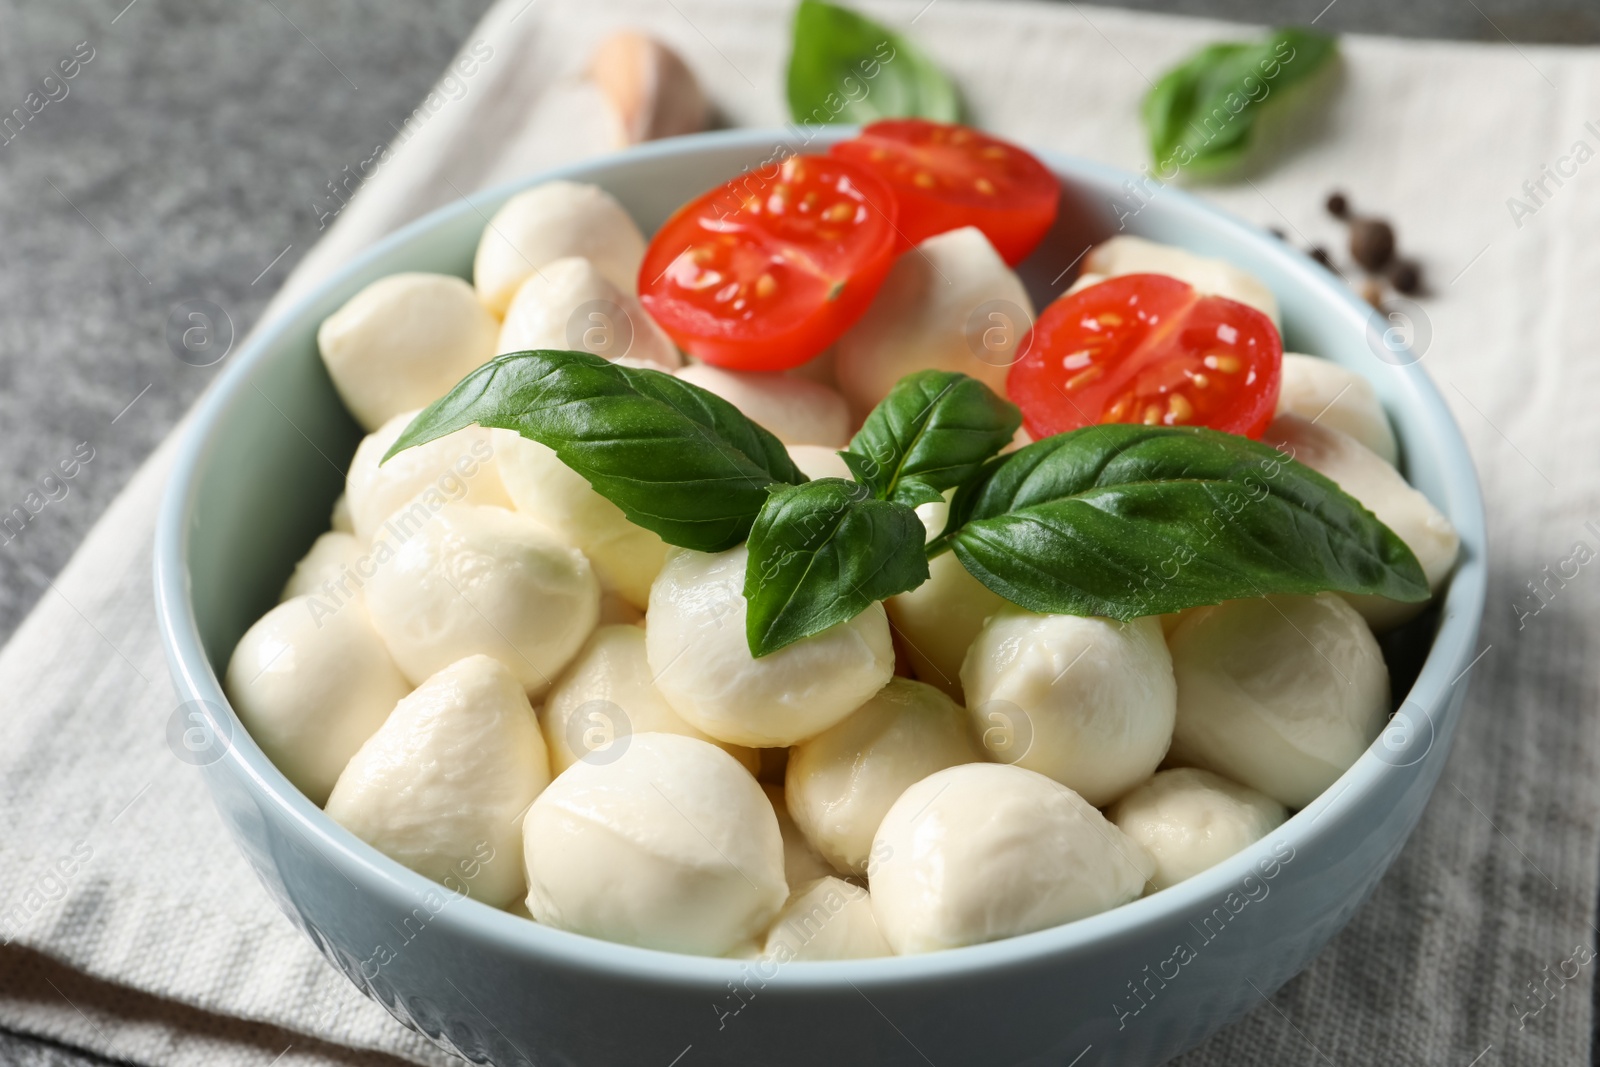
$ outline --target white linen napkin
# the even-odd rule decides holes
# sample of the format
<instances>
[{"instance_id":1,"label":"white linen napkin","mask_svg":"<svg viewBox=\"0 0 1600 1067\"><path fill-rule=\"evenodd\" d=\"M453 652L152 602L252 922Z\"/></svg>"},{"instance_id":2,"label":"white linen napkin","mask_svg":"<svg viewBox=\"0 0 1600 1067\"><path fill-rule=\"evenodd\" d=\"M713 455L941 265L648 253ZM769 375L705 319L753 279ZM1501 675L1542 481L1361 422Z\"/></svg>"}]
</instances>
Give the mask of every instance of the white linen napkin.
<instances>
[{"instance_id":1,"label":"white linen napkin","mask_svg":"<svg viewBox=\"0 0 1600 1067\"><path fill-rule=\"evenodd\" d=\"M1272 166L1206 194L1240 215L1335 247L1339 230L1321 207L1331 187L1396 220L1405 251L1422 259L1432 290L1421 305L1429 339L1424 360L1468 433L1486 487L1494 557L1488 616L1457 748L1418 832L1370 901L1307 973L1182 1062L1192 1067L1286 1063L1580 1063L1589 1049L1596 888L1600 878L1600 717L1595 716L1600 610L1592 564L1550 579L1579 542L1600 551L1600 485L1588 471L1600 449L1600 318L1591 313L1600 282L1599 164L1573 163L1576 141L1600 149L1595 51L1348 38L1333 102L1278 133ZM149 579L152 522L174 453L169 440L138 473L0 655L0 790L8 828L0 837L0 1024L141 1065L451 1062L352 990L275 909L222 829L196 773L171 756L164 737L176 705L154 626ZM788 45L788 0L502 1L468 39L491 52L460 92L446 92L369 180L287 284L271 311L393 227L477 188L603 149L607 135L598 101L579 79L584 58L611 28L640 25L681 50L729 122L775 126L784 120L780 79ZM1146 161L1136 107L1151 78L1198 43L1247 31L1218 24L1067 5L910 0L862 6L915 38L960 82L974 121L1014 140L1136 168ZM1534 203L1522 183L1544 183Z\"/></svg>"}]
</instances>

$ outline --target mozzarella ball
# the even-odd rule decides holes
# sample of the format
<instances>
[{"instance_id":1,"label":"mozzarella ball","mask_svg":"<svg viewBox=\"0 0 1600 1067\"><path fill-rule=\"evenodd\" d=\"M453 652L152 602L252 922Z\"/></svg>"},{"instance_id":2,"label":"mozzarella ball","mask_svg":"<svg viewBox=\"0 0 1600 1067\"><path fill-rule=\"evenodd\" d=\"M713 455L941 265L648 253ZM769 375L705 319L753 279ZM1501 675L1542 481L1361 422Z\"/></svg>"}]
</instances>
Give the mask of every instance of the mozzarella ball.
<instances>
[{"instance_id":1,"label":"mozzarella ball","mask_svg":"<svg viewBox=\"0 0 1600 1067\"><path fill-rule=\"evenodd\" d=\"M597 627L579 654L548 695L541 716L553 771L558 774L583 758L610 759L636 734L650 732L673 733L705 740L723 747L754 775L760 766L756 751L714 741L684 721L656 690L647 660L645 631L634 624Z\"/></svg>"},{"instance_id":2,"label":"mozzarella ball","mask_svg":"<svg viewBox=\"0 0 1600 1067\"><path fill-rule=\"evenodd\" d=\"M496 353L541 349L585 351L613 360L625 357L633 364L669 371L681 366L682 358L668 337L644 311L635 297L608 280L590 260L569 256L545 265L537 273L529 275L517 288L499 331Z\"/></svg>"},{"instance_id":3,"label":"mozzarella ball","mask_svg":"<svg viewBox=\"0 0 1600 1067\"><path fill-rule=\"evenodd\" d=\"M250 734L273 764L314 803L323 805L345 765L410 690L373 627L365 606L357 599L332 606L301 595L276 606L249 628L233 651L225 675L225 687L231 705Z\"/></svg>"},{"instance_id":4,"label":"mozzarella ball","mask_svg":"<svg viewBox=\"0 0 1600 1067\"><path fill-rule=\"evenodd\" d=\"M1267 428L1263 440L1335 482L1383 522L1412 550L1422 568L1430 589L1436 594L1453 567L1461 544L1452 523L1421 493L1410 486L1394 467L1349 435L1332 428L1292 415L1279 415ZM1374 629L1382 631L1417 615L1427 603L1403 603L1375 596L1358 595L1347 597Z\"/></svg>"},{"instance_id":5,"label":"mozzarella ball","mask_svg":"<svg viewBox=\"0 0 1600 1067\"><path fill-rule=\"evenodd\" d=\"M1266 315L1276 324L1280 322L1277 303L1272 291L1257 278L1227 261L1200 256L1178 247L1128 235L1121 235L1105 241L1090 251L1084 261L1083 271L1107 278L1136 273L1163 274L1186 282L1203 295L1221 296L1252 307Z\"/></svg>"},{"instance_id":6,"label":"mozzarella ball","mask_svg":"<svg viewBox=\"0 0 1600 1067\"><path fill-rule=\"evenodd\" d=\"M1342 598L1325 592L1314 596L1279 596L1231 601L1188 613L1168 638L1178 690L1178 709L1171 754L1173 763L1205 768L1258 791L1293 809L1300 809L1330 786L1364 751L1385 725L1389 702L1388 671L1381 652L1365 622Z\"/></svg>"},{"instance_id":7,"label":"mozzarella ball","mask_svg":"<svg viewBox=\"0 0 1600 1067\"><path fill-rule=\"evenodd\" d=\"M818 878L835 874L835 869L816 851L796 824L789 812L783 787L763 781L762 788L773 808L778 822L784 850L784 866L786 881L791 887L804 885ZM763 752L788 750L758 750Z\"/></svg>"},{"instance_id":8,"label":"mozzarella ball","mask_svg":"<svg viewBox=\"0 0 1600 1067\"><path fill-rule=\"evenodd\" d=\"M683 718L707 734L724 741L756 747L787 746L816 735L849 715L888 682L894 670L894 654L885 612L876 602L858 616L757 659L751 655L746 639L746 602L743 594L747 557L745 545L715 555L673 549L651 591L646 625L648 658L659 690Z\"/></svg>"},{"instance_id":9,"label":"mozzarella ball","mask_svg":"<svg viewBox=\"0 0 1600 1067\"><path fill-rule=\"evenodd\" d=\"M1102 912L1139 897L1155 865L1150 856L1075 792L1035 772L1003 764L971 763L936 772L905 791L886 815L875 839L871 894L879 929L897 954L921 953L982 943L1036 931Z\"/></svg>"},{"instance_id":10,"label":"mozzarella ball","mask_svg":"<svg viewBox=\"0 0 1600 1067\"><path fill-rule=\"evenodd\" d=\"M1331 360L1285 352L1282 363L1282 376L1276 412L1280 415L1291 414L1349 435L1393 466L1398 460L1398 446L1391 425L1372 385L1366 378Z\"/></svg>"},{"instance_id":11,"label":"mozzarella ball","mask_svg":"<svg viewBox=\"0 0 1600 1067\"><path fill-rule=\"evenodd\" d=\"M993 758L1040 772L1075 790L1092 804L1103 806L1151 775L1166 754L1172 737L1177 696L1171 661L1157 617L1146 617L1123 623L1101 618L1036 614L1008 604L989 619L970 649L961 674L975 728Z\"/></svg>"},{"instance_id":12,"label":"mozzarella ball","mask_svg":"<svg viewBox=\"0 0 1600 1067\"><path fill-rule=\"evenodd\" d=\"M792 960L838 960L882 957L894 954L878 929L868 890L838 877L822 877L801 885L792 893L767 935L761 955L783 963Z\"/></svg>"},{"instance_id":13,"label":"mozzarella ball","mask_svg":"<svg viewBox=\"0 0 1600 1067\"><path fill-rule=\"evenodd\" d=\"M789 445L787 450L792 461L810 479L835 478L852 479L853 475L839 454L839 449L829 447L809 445Z\"/></svg>"},{"instance_id":14,"label":"mozzarella ball","mask_svg":"<svg viewBox=\"0 0 1600 1067\"><path fill-rule=\"evenodd\" d=\"M495 430L491 439L497 459L498 475L516 510L543 525L588 556L603 588L642 610L647 605L651 586L666 557L667 547L658 535L629 521L620 508L594 490L585 478L564 464L552 449L509 430Z\"/></svg>"},{"instance_id":15,"label":"mozzarella ball","mask_svg":"<svg viewBox=\"0 0 1600 1067\"><path fill-rule=\"evenodd\" d=\"M837 341L836 375L841 391L859 416L867 414L904 375L927 368L966 373L1003 395L1006 377L1018 344L1031 326L1034 309L1023 285L978 228L964 227L931 237L898 258L868 310ZM982 307L995 301L994 315L983 314ZM1011 321L1021 314L1027 321Z\"/></svg>"},{"instance_id":16,"label":"mozzarella ball","mask_svg":"<svg viewBox=\"0 0 1600 1067\"><path fill-rule=\"evenodd\" d=\"M360 443L346 475L346 495L356 538L370 544L384 533L385 523L400 510L415 511L418 497L427 493L429 502L454 501L469 504L502 507L511 506L495 462L491 432L473 425L430 442L404 450L385 463L383 458L418 412L405 412L392 418Z\"/></svg>"},{"instance_id":17,"label":"mozzarella ball","mask_svg":"<svg viewBox=\"0 0 1600 1067\"><path fill-rule=\"evenodd\" d=\"M909 786L935 772L956 765L985 760L985 754L972 735L966 711L939 690L914 680L894 678L868 701L842 721L791 750L784 791L792 816L816 849L840 871L864 876L867 872L874 834L888 809Z\"/></svg>"},{"instance_id":18,"label":"mozzarella ball","mask_svg":"<svg viewBox=\"0 0 1600 1067\"><path fill-rule=\"evenodd\" d=\"M1006 605L1006 601L983 585L964 568L953 552L945 552L929 560L929 579L916 588L888 599L885 603L888 616L905 649L919 680L938 687L955 700L963 700L961 669L968 652L987 619Z\"/></svg>"},{"instance_id":19,"label":"mozzarella ball","mask_svg":"<svg viewBox=\"0 0 1600 1067\"><path fill-rule=\"evenodd\" d=\"M772 809L754 778L724 751L705 742L675 734L640 733L617 759L606 763L579 761L558 777L530 808L523 825L530 913L541 923L607 940L671 951L717 957L762 934L787 898L780 833Z\"/></svg>"},{"instance_id":20,"label":"mozzarella ball","mask_svg":"<svg viewBox=\"0 0 1600 1067\"><path fill-rule=\"evenodd\" d=\"M357 564L367 553L364 545L351 534L331 531L319 536L305 556L299 561L280 595L280 602L302 595L321 595L339 602L358 593L362 580L355 568Z\"/></svg>"},{"instance_id":21,"label":"mozzarella ball","mask_svg":"<svg viewBox=\"0 0 1600 1067\"><path fill-rule=\"evenodd\" d=\"M375 624L402 672L415 683L461 659L479 653L499 658L533 696L541 695L574 657L597 623L600 590L586 558L528 518L500 509L447 503L406 540L367 582L365 593Z\"/></svg>"},{"instance_id":22,"label":"mozzarella ball","mask_svg":"<svg viewBox=\"0 0 1600 1067\"><path fill-rule=\"evenodd\" d=\"M483 232L474 260L473 277L479 300L497 316L504 316L520 284L549 264L568 257L585 257L622 292L633 295L646 244L642 234L620 202L597 186L557 180L548 182L510 198L492 217Z\"/></svg>"},{"instance_id":23,"label":"mozzarella ball","mask_svg":"<svg viewBox=\"0 0 1600 1067\"><path fill-rule=\"evenodd\" d=\"M1152 856L1156 867L1149 881L1161 890L1202 872L1249 846L1283 823L1287 815L1284 806L1265 795L1199 768L1175 768L1161 771L1123 797L1107 813L1112 822Z\"/></svg>"},{"instance_id":24,"label":"mozzarella ball","mask_svg":"<svg viewBox=\"0 0 1600 1067\"><path fill-rule=\"evenodd\" d=\"M342 400L363 428L372 431L399 413L424 407L450 391L462 378L494 356L498 322L478 301L472 287L460 278L438 274L404 273L385 277L364 288L321 324L316 337L321 356Z\"/></svg>"},{"instance_id":25,"label":"mozzarella ball","mask_svg":"<svg viewBox=\"0 0 1600 1067\"><path fill-rule=\"evenodd\" d=\"M851 436L852 420L847 404L839 393L823 384L787 374L733 371L701 363L692 363L677 371L677 377L717 395L737 408L748 418L769 431L786 445L817 445L837 449L845 447Z\"/></svg>"},{"instance_id":26,"label":"mozzarella ball","mask_svg":"<svg viewBox=\"0 0 1600 1067\"><path fill-rule=\"evenodd\" d=\"M521 815L551 781L546 749L528 700L517 678L503 664L480 654L459 661L434 674L394 707L392 714L352 758L335 786L326 810L336 822L403 865L451 888L462 882L468 894L495 907L506 907L524 892Z\"/></svg>"}]
</instances>

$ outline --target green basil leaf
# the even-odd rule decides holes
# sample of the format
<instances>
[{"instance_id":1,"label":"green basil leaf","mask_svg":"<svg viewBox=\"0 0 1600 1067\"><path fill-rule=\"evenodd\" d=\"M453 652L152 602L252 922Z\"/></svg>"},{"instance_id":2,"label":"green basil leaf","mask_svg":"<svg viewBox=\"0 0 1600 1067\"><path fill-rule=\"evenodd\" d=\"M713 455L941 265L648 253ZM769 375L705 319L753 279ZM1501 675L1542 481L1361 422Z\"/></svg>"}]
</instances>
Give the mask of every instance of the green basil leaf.
<instances>
[{"instance_id":1,"label":"green basil leaf","mask_svg":"<svg viewBox=\"0 0 1600 1067\"><path fill-rule=\"evenodd\" d=\"M787 97L793 121L812 124L867 123L889 117L919 117L950 122L960 120L960 102L952 83L923 53L898 34L846 8L817 0L801 0L795 15L792 52L787 73Z\"/></svg>"},{"instance_id":2,"label":"green basil leaf","mask_svg":"<svg viewBox=\"0 0 1600 1067\"><path fill-rule=\"evenodd\" d=\"M1403 541L1333 482L1262 443L1205 429L1114 424L1090 427L1030 444L994 466L967 509L968 518L950 541L964 567L997 594L1034 611L1128 619L1238 598L1281 593L1309 594L1326 590L1375 595L1411 602L1428 599L1428 586L1418 561Z\"/></svg>"},{"instance_id":3,"label":"green basil leaf","mask_svg":"<svg viewBox=\"0 0 1600 1067\"><path fill-rule=\"evenodd\" d=\"M873 499L863 485L829 477L797 486L774 486L750 533L744 594L747 601L747 642L753 656L761 657L858 615L875 602L914 588L929 578L928 564L922 550L924 531L915 511L901 503Z\"/></svg>"},{"instance_id":4,"label":"green basil leaf","mask_svg":"<svg viewBox=\"0 0 1600 1067\"><path fill-rule=\"evenodd\" d=\"M774 483L797 484L806 481L779 440L718 396L662 371L619 366L587 352L528 351L502 355L477 369L415 418L384 458L473 424L513 430L554 450L559 458L623 511L630 521L654 532L669 544L707 552L723 551L745 540Z\"/></svg>"},{"instance_id":5,"label":"green basil leaf","mask_svg":"<svg viewBox=\"0 0 1600 1067\"><path fill-rule=\"evenodd\" d=\"M1283 28L1258 41L1220 43L1206 46L1162 76L1144 96L1141 110L1154 162L1164 178L1177 171L1202 174L1227 170L1240 162L1248 150L1252 133L1262 108L1275 104L1286 89L1307 79L1337 53L1336 39L1309 29Z\"/></svg>"},{"instance_id":6,"label":"green basil leaf","mask_svg":"<svg viewBox=\"0 0 1600 1067\"><path fill-rule=\"evenodd\" d=\"M986 461L1011 441L1021 421L1020 412L978 380L956 372L926 370L902 377L884 400L875 407L842 456L859 482L871 489L877 498L915 505L941 499L943 491L970 481Z\"/></svg>"}]
</instances>

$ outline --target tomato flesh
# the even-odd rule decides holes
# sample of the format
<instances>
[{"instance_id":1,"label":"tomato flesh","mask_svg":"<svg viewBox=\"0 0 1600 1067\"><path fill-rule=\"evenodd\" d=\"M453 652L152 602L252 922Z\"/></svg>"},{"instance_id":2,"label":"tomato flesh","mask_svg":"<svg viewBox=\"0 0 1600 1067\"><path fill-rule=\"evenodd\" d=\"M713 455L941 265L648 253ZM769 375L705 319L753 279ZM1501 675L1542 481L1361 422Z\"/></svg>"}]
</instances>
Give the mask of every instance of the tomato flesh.
<instances>
[{"instance_id":1,"label":"tomato flesh","mask_svg":"<svg viewBox=\"0 0 1600 1067\"><path fill-rule=\"evenodd\" d=\"M1188 283L1160 274L1133 274L1116 277L1054 301L1041 315L1019 348L1024 354L1008 373L1007 392L1022 411L1026 428L1035 439L1099 423L1135 423L1200 426L1259 439L1274 414L1281 380L1282 342L1274 323L1258 310L1224 297L1200 294Z\"/></svg>"},{"instance_id":2,"label":"tomato flesh","mask_svg":"<svg viewBox=\"0 0 1600 1067\"><path fill-rule=\"evenodd\" d=\"M899 199L902 249L931 236L969 225L979 227L1007 263L1015 266L1037 246L1055 221L1061 193L1057 179L1038 159L1020 148L968 127L919 119L889 119L867 125L856 138L833 145L830 154L868 166L884 179Z\"/></svg>"},{"instance_id":3,"label":"tomato flesh","mask_svg":"<svg viewBox=\"0 0 1600 1067\"><path fill-rule=\"evenodd\" d=\"M778 164L742 175L680 208L652 239L641 266L638 288L643 307L681 348L704 361L733 369L771 371L792 368L818 355L866 310L894 259L897 206L893 195L871 172L849 161L822 156L793 156Z\"/></svg>"}]
</instances>

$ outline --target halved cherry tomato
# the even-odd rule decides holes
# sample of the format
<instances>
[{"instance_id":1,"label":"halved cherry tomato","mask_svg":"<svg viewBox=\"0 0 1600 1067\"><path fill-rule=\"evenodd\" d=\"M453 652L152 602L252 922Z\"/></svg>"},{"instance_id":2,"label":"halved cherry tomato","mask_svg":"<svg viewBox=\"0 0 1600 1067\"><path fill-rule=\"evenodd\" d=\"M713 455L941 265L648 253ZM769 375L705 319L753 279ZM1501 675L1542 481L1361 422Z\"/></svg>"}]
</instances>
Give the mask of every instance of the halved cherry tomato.
<instances>
[{"instance_id":1,"label":"halved cherry tomato","mask_svg":"<svg viewBox=\"0 0 1600 1067\"><path fill-rule=\"evenodd\" d=\"M871 167L891 186L901 205L899 226L904 249L934 235L969 225L979 227L1007 263L1015 266L1036 247L1056 219L1060 195L1059 181L1039 160L1020 148L965 126L915 119L889 119L867 125L856 138L833 145L830 154Z\"/></svg>"},{"instance_id":2,"label":"halved cherry tomato","mask_svg":"<svg viewBox=\"0 0 1600 1067\"><path fill-rule=\"evenodd\" d=\"M1282 342L1274 323L1260 311L1225 297L1202 295L1186 282L1159 274L1131 274L1113 278L1056 300L1046 308L1018 349L1026 354L1008 372L1007 394L1021 408L1027 430L1035 439L1098 423L1130 423L1201 426L1258 439L1273 416L1281 380Z\"/></svg>"},{"instance_id":3,"label":"halved cherry tomato","mask_svg":"<svg viewBox=\"0 0 1600 1067\"><path fill-rule=\"evenodd\" d=\"M732 369L772 371L795 367L821 353L864 312L888 271L895 253L896 200L886 186L861 165L824 156L791 156L775 167L748 172L682 207L656 233L642 262L638 285L642 306L682 348L705 361Z\"/></svg>"}]
</instances>

